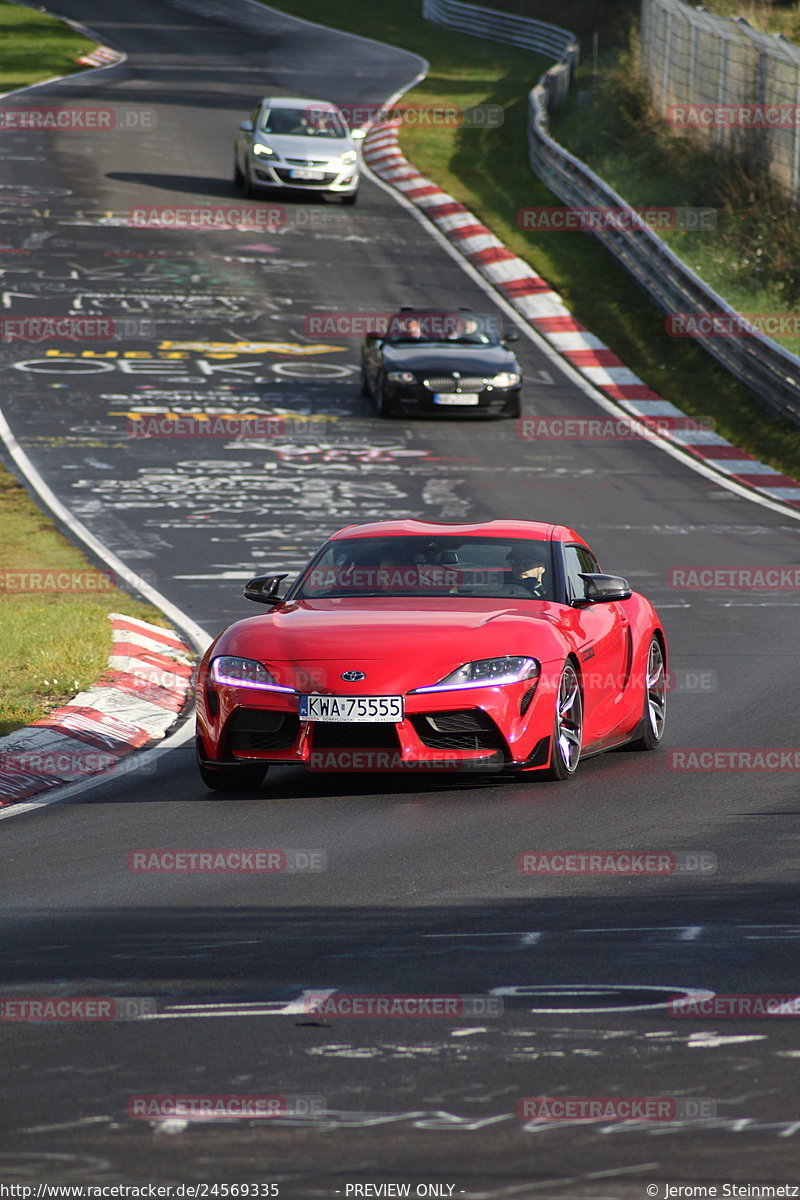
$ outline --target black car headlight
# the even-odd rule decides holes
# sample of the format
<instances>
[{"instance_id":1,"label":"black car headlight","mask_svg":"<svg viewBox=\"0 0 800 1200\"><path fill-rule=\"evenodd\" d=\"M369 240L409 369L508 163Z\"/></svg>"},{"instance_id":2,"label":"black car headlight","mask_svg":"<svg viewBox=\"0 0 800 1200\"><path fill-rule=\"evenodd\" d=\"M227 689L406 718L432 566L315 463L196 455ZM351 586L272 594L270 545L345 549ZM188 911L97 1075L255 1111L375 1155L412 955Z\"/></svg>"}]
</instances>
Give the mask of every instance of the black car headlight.
<instances>
[{"instance_id":1,"label":"black car headlight","mask_svg":"<svg viewBox=\"0 0 800 1200\"><path fill-rule=\"evenodd\" d=\"M537 660L524 656L502 656L494 658L474 661L463 664L445 677L436 684L412 689L418 693L425 693L456 689L484 687L488 685L502 685L528 681L537 682L539 677L540 666Z\"/></svg>"},{"instance_id":2,"label":"black car headlight","mask_svg":"<svg viewBox=\"0 0 800 1200\"><path fill-rule=\"evenodd\" d=\"M413 384L417 381L413 373L406 371L391 371L386 373L386 378L389 383L396 384Z\"/></svg>"},{"instance_id":3,"label":"black car headlight","mask_svg":"<svg viewBox=\"0 0 800 1200\"><path fill-rule=\"evenodd\" d=\"M213 659L211 665L210 676L213 682L223 685L240 686L284 692L293 693L295 689L279 685L267 668L259 661L233 656L220 656Z\"/></svg>"}]
</instances>

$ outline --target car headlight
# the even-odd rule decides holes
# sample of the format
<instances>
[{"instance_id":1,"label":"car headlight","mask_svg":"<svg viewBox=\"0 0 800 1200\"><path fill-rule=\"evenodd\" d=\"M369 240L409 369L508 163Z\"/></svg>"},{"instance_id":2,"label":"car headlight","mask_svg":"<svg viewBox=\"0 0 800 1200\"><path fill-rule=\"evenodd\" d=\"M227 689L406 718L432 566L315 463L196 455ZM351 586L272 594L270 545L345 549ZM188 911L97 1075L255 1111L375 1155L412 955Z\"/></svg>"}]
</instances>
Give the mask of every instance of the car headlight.
<instances>
[{"instance_id":1,"label":"car headlight","mask_svg":"<svg viewBox=\"0 0 800 1200\"><path fill-rule=\"evenodd\" d=\"M412 384L416 382L416 378L411 372L405 371L394 371L386 373L386 378L389 383L396 384Z\"/></svg>"},{"instance_id":2,"label":"car headlight","mask_svg":"<svg viewBox=\"0 0 800 1200\"><path fill-rule=\"evenodd\" d=\"M255 143L253 146L253 153L258 156L275 156L275 151L270 147L261 143Z\"/></svg>"},{"instance_id":3,"label":"car headlight","mask_svg":"<svg viewBox=\"0 0 800 1200\"><path fill-rule=\"evenodd\" d=\"M537 660L524 656L502 656L494 658L474 661L462 665L434 685L417 688L412 691L425 693L462 688L472 688L516 683L528 680L538 681L540 667Z\"/></svg>"},{"instance_id":4,"label":"car headlight","mask_svg":"<svg viewBox=\"0 0 800 1200\"><path fill-rule=\"evenodd\" d=\"M292 693L296 689L280 686L264 665L258 661L232 656L220 656L213 659L210 673L213 681L220 684L236 686L244 686Z\"/></svg>"},{"instance_id":5,"label":"car headlight","mask_svg":"<svg viewBox=\"0 0 800 1200\"><path fill-rule=\"evenodd\" d=\"M340 161L344 164L351 164L356 162L358 157L356 150L346 150L340 156Z\"/></svg>"},{"instance_id":6,"label":"car headlight","mask_svg":"<svg viewBox=\"0 0 800 1200\"><path fill-rule=\"evenodd\" d=\"M502 387L510 387L518 385L522 377L519 374L511 372L500 372L489 381L493 386Z\"/></svg>"}]
</instances>

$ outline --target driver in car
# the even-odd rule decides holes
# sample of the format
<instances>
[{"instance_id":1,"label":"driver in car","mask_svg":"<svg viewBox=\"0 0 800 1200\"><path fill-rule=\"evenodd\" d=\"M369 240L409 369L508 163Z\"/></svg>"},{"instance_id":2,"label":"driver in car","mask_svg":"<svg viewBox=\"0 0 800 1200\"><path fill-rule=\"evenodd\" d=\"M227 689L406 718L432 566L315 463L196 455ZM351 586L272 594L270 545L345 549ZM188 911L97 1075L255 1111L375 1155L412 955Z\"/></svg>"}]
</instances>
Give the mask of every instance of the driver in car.
<instances>
[{"instance_id":1,"label":"driver in car","mask_svg":"<svg viewBox=\"0 0 800 1200\"><path fill-rule=\"evenodd\" d=\"M507 558L510 568L510 581L526 588L534 598L547 598L547 587L544 580L547 569L545 554L535 548L527 549L520 548L511 551Z\"/></svg>"}]
</instances>

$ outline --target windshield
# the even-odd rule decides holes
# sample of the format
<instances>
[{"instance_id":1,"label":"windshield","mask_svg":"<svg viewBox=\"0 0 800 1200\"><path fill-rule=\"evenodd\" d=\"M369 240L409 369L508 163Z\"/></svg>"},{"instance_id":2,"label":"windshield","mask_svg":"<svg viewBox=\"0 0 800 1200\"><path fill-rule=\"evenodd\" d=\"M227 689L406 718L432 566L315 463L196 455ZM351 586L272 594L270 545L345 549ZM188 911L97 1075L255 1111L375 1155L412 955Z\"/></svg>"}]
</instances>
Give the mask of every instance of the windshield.
<instances>
[{"instance_id":1,"label":"windshield","mask_svg":"<svg viewBox=\"0 0 800 1200\"><path fill-rule=\"evenodd\" d=\"M394 343L431 343L489 345L500 343L502 332L500 322L496 316L464 311L415 311L401 312L393 315L388 324L385 340Z\"/></svg>"},{"instance_id":2,"label":"windshield","mask_svg":"<svg viewBox=\"0 0 800 1200\"><path fill-rule=\"evenodd\" d=\"M434 537L353 538L330 542L301 576L291 594L291 599L379 596L383 597L462 596L553 600L551 551L549 543L533 540L446 536Z\"/></svg>"},{"instance_id":3,"label":"windshield","mask_svg":"<svg viewBox=\"0 0 800 1200\"><path fill-rule=\"evenodd\" d=\"M279 107L268 110L262 120L261 131L275 135L327 138L343 138L347 136L348 131L338 114L332 111L309 106L296 107Z\"/></svg>"}]
</instances>

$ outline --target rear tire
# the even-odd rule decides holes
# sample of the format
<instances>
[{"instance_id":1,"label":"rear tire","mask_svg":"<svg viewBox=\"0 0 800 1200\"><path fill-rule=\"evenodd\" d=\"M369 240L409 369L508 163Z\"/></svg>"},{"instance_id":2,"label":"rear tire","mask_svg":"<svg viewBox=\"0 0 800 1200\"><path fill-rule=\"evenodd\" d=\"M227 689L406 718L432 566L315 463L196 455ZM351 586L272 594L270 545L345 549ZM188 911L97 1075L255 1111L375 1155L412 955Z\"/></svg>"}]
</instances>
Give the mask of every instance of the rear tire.
<instances>
[{"instance_id":1,"label":"rear tire","mask_svg":"<svg viewBox=\"0 0 800 1200\"><path fill-rule=\"evenodd\" d=\"M578 677L572 662L567 662L563 668L556 700L556 706L550 765L543 774L544 778L554 781L563 782L573 777L578 765L582 742L582 699Z\"/></svg>"},{"instance_id":2,"label":"rear tire","mask_svg":"<svg viewBox=\"0 0 800 1200\"><path fill-rule=\"evenodd\" d=\"M376 382L375 391L375 398L376 408L378 416L384 419L390 419L396 416L396 412L388 403L385 392L385 380L382 374Z\"/></svg>"},{"instance_id":3,"label":"rear tire","mask_svg":"<svg viewBox=\"0 0 800 1200\"><path fill-rule=\"evenodd\" d=\"M649 646L644 679L644 687L645 693L641 735L629 745L631 749L648 752L657 749L663 738L666 715L667 681L663 649L658 638L653 635Z\"/></svg>"},{"instance_id":4,"label":"rear tire","mask_svg":"<svg viewBox=\"0 0 800 1200\"><path fill-rule=\"evenodd\" d=\"M198 762L199 773L204 784L212 790L223 793L242 793L258 790L262 784L269 767L259 764L243 766L235 766L223 765L212 768Z\"/></svg>"}]
</instances>

